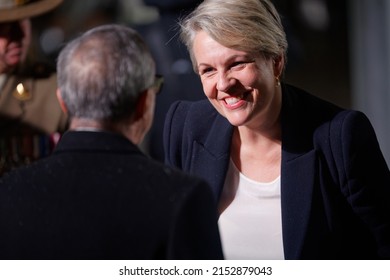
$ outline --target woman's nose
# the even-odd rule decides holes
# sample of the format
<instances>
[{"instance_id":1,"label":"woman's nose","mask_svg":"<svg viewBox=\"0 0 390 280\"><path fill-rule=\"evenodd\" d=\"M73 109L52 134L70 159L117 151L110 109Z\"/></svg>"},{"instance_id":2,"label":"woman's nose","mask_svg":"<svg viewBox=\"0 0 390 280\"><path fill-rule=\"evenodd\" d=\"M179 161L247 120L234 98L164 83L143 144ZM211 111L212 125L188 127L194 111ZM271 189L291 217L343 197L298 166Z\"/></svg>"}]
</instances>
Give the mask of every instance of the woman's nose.
<instances>
[{"instance_id":1,"label":"woman's nose","mask_svg":"<svg viewBox=\"0 0 390 280\"><path fill-rule=\"evenodd\" d=\"M224 74L219 75L217 83L217 90L220 91L224 92L228 92L231 87L234 86L235 82L235 80L234 78L229 76L227 73L222 73Z\"/></svg>"}]
</instances>

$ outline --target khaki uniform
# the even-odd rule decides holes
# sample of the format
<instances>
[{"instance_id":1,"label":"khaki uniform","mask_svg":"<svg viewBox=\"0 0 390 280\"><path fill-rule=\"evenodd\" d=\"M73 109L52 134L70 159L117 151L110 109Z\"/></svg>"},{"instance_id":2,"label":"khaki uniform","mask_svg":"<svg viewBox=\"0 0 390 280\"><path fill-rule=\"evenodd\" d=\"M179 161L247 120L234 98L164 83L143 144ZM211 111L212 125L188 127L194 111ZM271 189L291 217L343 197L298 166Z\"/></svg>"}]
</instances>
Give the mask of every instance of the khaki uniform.
<instances>
[{"instance_id":1,"label":"khaki uniform","mask_svg":"<svg viewBox=\"0 0 390 280\"><path fill-rule=\"evenodd\" d=\"M56 95L56 90L57 86L55 73L43 78L38 78L11 76L7 78L0 92L0 176L7 171L48 155L52 150L58 140L61 133L66 130L67 124L67 119L60 107ZM14 94L19 83L24 86L28 93L29 98L26 101Z\"/></svg>"}]
</instances>

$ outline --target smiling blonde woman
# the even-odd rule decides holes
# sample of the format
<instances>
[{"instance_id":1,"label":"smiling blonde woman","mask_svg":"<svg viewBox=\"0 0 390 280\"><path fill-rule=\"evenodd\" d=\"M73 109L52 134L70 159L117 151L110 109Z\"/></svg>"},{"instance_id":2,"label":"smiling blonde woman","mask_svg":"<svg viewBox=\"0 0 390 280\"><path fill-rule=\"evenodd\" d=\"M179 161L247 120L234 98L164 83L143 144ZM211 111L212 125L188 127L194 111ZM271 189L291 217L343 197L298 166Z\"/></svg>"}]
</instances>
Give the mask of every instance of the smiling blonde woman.
<instances>
[{"instance_id":1,"label":"smiling blonde woman","mask_svg":"<svg viewBox=\"0 0 390 280\"><path fill-rule=\"evenodd\" d=\"M287 42L279 14L269 0L205 0L194 11L181 21L181 37L191 56L195 72L199 75L207 100L195 102L177 102L172 105L165 122L164 140L166 163L208 180L218 201L219 225L225 257L229 259L373 259L390 258L390 173L380 150L375 133L368 119L363 113L344 109L320 99L300 89L282 82L281 78L286 64Z\"/></svg>"}]
</instances>

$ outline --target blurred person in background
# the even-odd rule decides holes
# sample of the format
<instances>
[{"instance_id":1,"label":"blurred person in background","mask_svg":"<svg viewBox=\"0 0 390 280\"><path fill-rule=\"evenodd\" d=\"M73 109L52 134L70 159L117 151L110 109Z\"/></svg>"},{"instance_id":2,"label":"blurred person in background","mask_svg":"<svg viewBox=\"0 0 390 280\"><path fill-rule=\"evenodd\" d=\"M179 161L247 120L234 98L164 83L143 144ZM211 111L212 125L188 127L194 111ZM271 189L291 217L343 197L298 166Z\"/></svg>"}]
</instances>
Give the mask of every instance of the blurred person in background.
<instances>
[{"instance_id":1,"label":"blurred person in background","mask_svg":"<svg viewBox=\"0 0 390 280\"><path fill-rule=\"evenodd\" d=\"M0 259L222 259L222 253L217 222L216 202L209 187L204 181L163 165L143 154L138 147L152 124L156 96L161 88L162 77L156 75L156 66L148 47L136 31L128 27L110 24L94 28L70 42L60 53L57 66L59 88L57 94L61 105L70 118L70 130L64 134L50 156L5 174L0 181Z\"/></svg>"},{"instance_id":2,"label":"blurred person in background","mask_svg":"<svg viewBox=\"0 0 390 280\"><path fill-rule=\"evenodd\" d=\"M270 0L204 0L191 14L180 21L182 39L189 50L195 72L199 75L207 100L194 102L180 101L172 105L166 117L164 136L166 163L205 179L211 186L218 201L219 225L224 254L227 259L390 259L390 173L380 148L373 127L363 112L344 109L319 98L303 90L283 82L282 78L286 63L287 45L286 35L279 14Z\"/></svg>"},{"instance_id":3,"label":"blurred person in background","mask_svg":"<svg viewBox=\"0 0 390 280\"><path fill-rule=\"evenodd\" d=\"M48 155L58 139L60 133L66 129L67 119L60 107L56 98L56 78L55 71L48 66L35 61L34 53L30 52L31 39L32 35L30 18L50 11L60 5L63 0L48 0L20 1L0 0L0 176L7 171Z\"/></svg>"}]
</instances>

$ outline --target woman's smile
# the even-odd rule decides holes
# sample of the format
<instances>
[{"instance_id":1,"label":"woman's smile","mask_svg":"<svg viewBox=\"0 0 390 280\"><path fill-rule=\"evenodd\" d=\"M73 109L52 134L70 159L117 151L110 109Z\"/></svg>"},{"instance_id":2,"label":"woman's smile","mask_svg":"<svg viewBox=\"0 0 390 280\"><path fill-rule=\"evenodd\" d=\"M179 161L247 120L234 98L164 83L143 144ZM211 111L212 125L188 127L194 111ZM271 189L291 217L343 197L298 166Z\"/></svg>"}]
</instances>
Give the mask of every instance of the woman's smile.
<instances>
[{"instance_id":1,"label":"woman's smile","mask_svg":"<svg viewBox=\"0 0 390 280\"><path fill-rule=\"evenodd\" d=\"M227 109L232 110L238 109L244 106L248 102L244 99L246 98L248 94L240 94L242 95L233 96L229 96L222 99L223 103L223 104Z\"/></svg>"}]
</instances>

